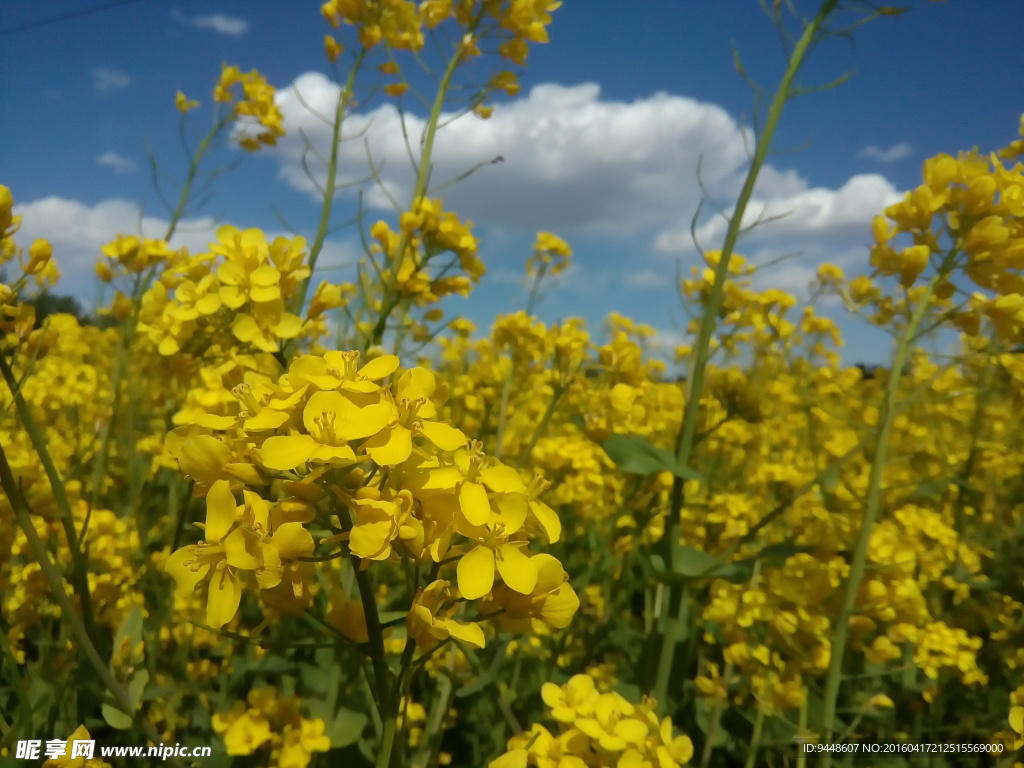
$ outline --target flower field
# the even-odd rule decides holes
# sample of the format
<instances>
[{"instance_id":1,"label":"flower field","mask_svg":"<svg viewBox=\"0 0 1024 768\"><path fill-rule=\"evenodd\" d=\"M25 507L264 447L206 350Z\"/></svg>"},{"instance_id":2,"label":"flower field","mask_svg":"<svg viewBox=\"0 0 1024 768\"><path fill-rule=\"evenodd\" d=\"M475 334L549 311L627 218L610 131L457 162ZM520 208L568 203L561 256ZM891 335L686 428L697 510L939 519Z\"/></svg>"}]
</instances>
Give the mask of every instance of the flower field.
<instances>
[{"instance_id":1,"label":"flower field","mask_svg":"<svg viewBox=\"0 0 1024 768\"><path fill-rule=\"evenodd\" d=\"M201 253L174 244L197 178L223 143L256 154L287 133L276 89L259 73L225 65L210 92L167 99L184 122L210 117L211 129L195 147L170 228L160 240L126 232L102 247L95 271L111 298L90 317L43 311L40 294L59 292L61 255L47 240L21 240L16 189L0 189L0 765L22 765L19 742L87 736L105 744L211 745L211 757L166 759L177 766L610 768L801 766L1012 766L1024 740L1024 151L1024 118L993 151L954 147L924 162L920 183L864 230L865 274L851 279L830 263L819 266L809 302L754 283L756 267L738 252L743 216L807 52L851 25L885 23L893 9L830 1L796 25L785 73L767 108L724 239L679 275L679 297L691 319L676 376L652 348L654 329L612 312L601 329L571 318L551 325L535 316L535 302L579 255L557 233L541 232L522 268L531 290L527 306L482 329L451 311L450 296L469 297L487 273L488 249L431 176L433 145L455 93L465 120L490 118L494 93L517 96L517 75L561 4L544 0L331 0L323 5L324 53L341 89L333 115L319 229L306 239L223 225ZM417 170L413 194L390 217L358 219L365 254L343 281L320 280L316 268L335 212L341 128L360 105L363 78L383 76L381 98L397 101L410 89L402 69L424 66L429 51L436 81L424 134L409 145ZM842 360L840 328L819 309L828 300L892 336L891 364L870 371ZM497 73L468 96L462 73L484 59ZM937 332L960 334L955 352L937 356L922 343ZM39 756L49 766L121 765L99 757ZM764 24L795 24L775 2Z\"/></svg>"}]
</instances>

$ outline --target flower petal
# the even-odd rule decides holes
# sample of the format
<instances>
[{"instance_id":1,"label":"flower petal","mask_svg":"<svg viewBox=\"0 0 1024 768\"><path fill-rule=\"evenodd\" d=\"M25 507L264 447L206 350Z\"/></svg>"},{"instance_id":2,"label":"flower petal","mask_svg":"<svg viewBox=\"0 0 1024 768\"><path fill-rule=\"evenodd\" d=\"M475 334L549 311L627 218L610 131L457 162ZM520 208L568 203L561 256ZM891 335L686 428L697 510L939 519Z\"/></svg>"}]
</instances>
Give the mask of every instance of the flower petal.
<instances>
[{"instance_id":1,"label":"flower petal","mask_svg":"<svg viewBox=\"0 0 1024 768\"><path fill-rule=\"evenodd\" d=\"M462 514L471 525L479 526L487 524L491 520L492 512L486 491L483 486L478 483L466 481L462 483L459 492L459 501Z\"/></svg>"},{"instance_id":2,"label":"flower petal","mask_svg":"<svg viewBox=\"0 0 1024 768\"><path fill-rule=\"evenodd\" d=\"M490 592L494 582L495 558L492 550L483 546L478 546L462 557L457 565L457 577L459 589L465 599L474 600L484 596Z\"/></svg>"},{"instance_id":3,"label":"flower petal","mask_svg":"<svg viewBox=\"0 0 1024 768\"><path fill-rule=\"evenodd\" d=\"M235 513L237 506L235 498L230 488L230 483L226 480L218 480L211 486L206 498L207 512L206 517L205 540L211 543L220 543L228 533L235 521Z\"/></svg>"},{"instance_id":4,"label":"flower petal","mask_svg":"<svg viewBox=\"0 0 1024 768\"><path fill-rule=\"evenodd\" d=\"M229 567L221 567L216 569L209 586L209 590L206 616L208 624L213 628L218 629L231 621L237 612L241 600L242 586Z\"/></svg>"},{"instance_id":5,"label":"flower petal","mask_svg":"<svg viewBox=\"0 0 1024 768\"><path fill-rule=\"evenodd\" d=\"M536 566L517 544L504 544L499 548L497 559L497 569L506 585L515 591L527 595L531 594L538 580L538 574Z\"/></svg>"},{"instance_id":6,"label":"flower petal","mask_svg":"<svg viewBox=\"0 0 1024 768\"><path fill-rule=\"evenodd\" d=\"M295 435L293 436L274 436L267 439L263 444L261 450L262 463L269 469L281 471L292 470L309 460L320 445L309 435Z\"/></svg>"}]
</instances>

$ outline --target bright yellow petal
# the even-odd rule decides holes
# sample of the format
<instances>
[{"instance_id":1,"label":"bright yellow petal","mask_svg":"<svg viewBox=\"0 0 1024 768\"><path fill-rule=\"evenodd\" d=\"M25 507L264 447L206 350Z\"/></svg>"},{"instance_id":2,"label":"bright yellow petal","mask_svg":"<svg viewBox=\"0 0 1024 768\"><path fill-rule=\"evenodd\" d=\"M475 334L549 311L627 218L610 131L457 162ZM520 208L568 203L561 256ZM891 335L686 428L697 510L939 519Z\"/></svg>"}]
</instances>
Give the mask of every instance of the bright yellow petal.
<instances>
[{"instance_id":1,"label":"bright yellow petal","mask_svg":"<svg viewBox=\"0 0 1024 768\"><path fill-rule=\"evenodd\" d=\"M237 506L235 498L230 488L230 483L226 480L218 480L211 486L206 499L207 510L206 517L205 540L212 543L220 543L228 533L235 521L235 513Z\"/></svg>"},{"instance_id":2,"label":"bright yellow petal","mask_svg":"<svg viewBox=\"0 0 1024 768\"><path fill-rule=\"evenodd\" d=\"M394 527L390 519L362 523L354 526L350 534L349 545L350 551L359 557L374 560L380 560L386 558L391 552L390 545L394 531Z\"/></svg>"},{"instance_id":3,"label":"bright yellow petal","mask_svg":"<svg viewBox=\"0 0 1024 768\"><path fill-rule=\"evenodd\" d=\"M261 559L257 556L258 550L258 543L254 537L250 537L243 529L237 528L225 538L223 543L226 560L230 566L244 570L255 570L261 566Z\"/></svg>"},{"instance_id":4,"label":"bright yellow petal","mask_svg":"<svg viewBox=\"0 0 1024 768\"><path fill-rule=\"evenodd\" d=\"M494 582L495 560L492 550L483 546L478 546L462 557L457 565L457 577L459 589L465 599L474 600L484 596L491 591Z\"/></svg>"},{"instance_id":5,"label":"bright yellow petal","mask_svg":"<svg viewBox=\"0 0 1024 768\"><path fill-rule=\"evenodd\" d=\"M295 560L301 557L307 557L311 555L314 549L314 542L310 533L300 524L296 522L291 522L280 525L273 535L272 540L280 555L283 560Z\"/></svg>"},{"instance_id":6,"label":"bright yellow petal","mask_svg":"<svg viewBox=\"0 0 1024 768\"><path fill-rule=\"evenodd\" d=\"M257 431L272 429L277 429L287 422L289 418L288 414L268 408L262 408L259 413L252 417L245 420L244 424L246 430Z\"/></svg>"},{"instance_id":7,"label":"bright yellow petal","mask_svg":"<svg viewBox=\"0 0 1024 768\"><path fill-rule=\"evenodd\" d=\"M549 544L555 543L560 539L562 526L558 515L553 509L543 502L532 498L529 503L529 509L534 518L544 531Z\"/></svg>"},{"instance_id":8,"label":"bright yellow petal","mask_svg":"<svg viewBox=\"0 0 1024 768\"><path fill-rule=\"evenodd\" d=\"M217 568L214 573L209 586L207 610L207 624L216 629L220 628L232 620L237 612L241 600L242 586L229 568Z\"/></svg>"},{"instance_id":9,"label":"bright yellow petal","mask_svg":"<svg viewBox=\"0 0 1024 768\"><path fill-rule=\"evenodd\" d=\"M344 466L355 462L356 458L353 449L347 445L339 446L319 445L309 460L337 466Z\"/></svg>"},{"instance_id":10,"label":"bright yellow petal","mask_svg":"<svg viewBox=\"0 0 1024 768\"><path fill-rule=\"evenodd\" d=\"M456 428L444 423L429 421L421 421L419 430L432 444L443 451L452 451L465 446L468 442L466 435Z\"/></svg>"},{"instance_id":11,"label":"bright yellow petal","mask_svg":"<svg viewBox=\"0 0 1024 768\"><path fill-rule=\"evenodd\" d=\"M480 473L482 481L490 490L499 493L526 493L526 488L516 470L503 464L483 468Z\"/></svg>"},{"instance_id":12,"label":"bright yellow petal","mask_svg":"<svg viewBox=\"0 0 1024 768\"><path fill-rule=\"evenodd\" d=\"M529 556L525 554L519 546L512 544L504 544L499 549L497 559L497 568L503 580L511 589L522 594L531 594L537 582L538 576L537 568Z\"/></svg>"},{"instance_id":13,"label":"bright yellow petal","mask_svg":"<svg viewBox=\"0 0 1024 768\"><path fill-rule=\"evenodd\" d=\"M488 764L488 768L527 768L529 755L526 749L514 749L500 756Z\"/></svg>"},{"instance_id":14,"label":"bright yellow petal","mask_svg":"<svg viewBox=\"0 0 1024 768\"><path fill-rule=\"evenodd\" d=\"M365 450L378 465L385 466L400 464L408 459L412 451L411 431L401 425L397 425L393 428L382 430L368 439L364 445Z\"/></svg>"},{"instance_id":15,"label":"bright yellow petal","mask_svg":"<svg viewBox=\"0 0 1024 768\"><path fill-rule=\"evenodd\" d=\"M476 648L483 648L485 645L485 636L483 630L475 623L470 622L468 623L459 622L452 619L443 619L438 622L448 633L454 639L468 644Z\"/></svg>"},{"instance_id":16,"label":"bright yellow petal","mask_svg":"<svg viewBox=\"0 0 1024 768\"><path fill-rule=\"evenodd\" d=\"M231 428L238 421L237 417L225 416L220 416L212 414L198 414L192 422L200 426L216 430L226 430Z\"/></svg>"},{"instance_id":17,"label":"bright yellow petal","mask_svg":"<svg viewBox=\"0 0 1024 768\"><path fill-rule=\"evenodd\" d=\"M304 463L314 454L319 445L310 435L296 435L294 436L274 436L267 439L263 444L261 450L262 463L269 469L281 471L292 470Z\"/></svg>"},{"instance_id":18,"label":"bright yellow petal","mask_svg":"<svg viewBox=\"0 0 1024 768\"><path fill-rule=\"evenodd\" d=\"M183 439L178 446L176 455L182 472L187 476L202 484L210 484L222 477L222 469L225 464L230 462L232 457L230 448L222 441L210 435L193 435Z\"/></svg>"},{"instance_id":19,"label":"bright yellow petal","mask_svg":"<svg viewBox=\"0 0 1024 768\"><path fill-rule=\"evenodd\" d=\"M175 591L180 596L186 596L192 594L209 571L209 565L203 565L198 562L192 546L187 546L177 550L169 556L164 566L165 572L175 580Z\"/></svg>"},{"instance_id":20,"label":"bright yellow petal","mask_svg":"<svg viewBox=\"0 0 1024 768\"><path fill-rule=\"evenodd\" d=\"M459 493L460 508L464 517L472 525L485 525L490 521L492 512L486 491L483 486L477 483L468 481L462 483Z\"/></svg>"},{"instance_id":21,"label":"bright yellow petal","mask_svg":"<svg viewBox=\"0 0 1024 768\"><path fill-rule=\"evenodd\" d=\"M279 338L288 339L295 338L301 332L303 325L302 319L298 316L291 313L283 313L279 321L273 326L272 330Z\"/></svg>"},{"instance_id":22,"label":"bright yellow petal","mask_svg":"<svg viewBox=\"0 0 1024 768\"><path fill-rule=\"evenodd\" d=\"M384 378L392 374L400 366L400 359L394 355L385 355L369 362L358 371L358 375L367 379L374 381Z\"/></svg>"},{"instance_id":23,"label":"bright yellow petal","mask_svg":"<svg viewBox=\"0 0 1024 768\"><path fill-rule=\"evenodd\" d=\"M524 494L516 493L502 493L492 496L492 508L497 512L491 523L496 524L500 523L504 525L506 535L510 535L521 529L526 520L529 510L527 498Z\"/></svg>"},{"instance_id":24,"label":"bright yellow petal","mask_svg":"<svg viewBox=\"0 0 1024 768\"><path fill-rule=\"evenodd\" d=\"M422 398L429 401L433 397L437 384L436 375L431 371L421 367L417 367L405 371L400 378L396 386L396 396L400 399L414 400Z\"/></svg>"},{"instance_id":25,"label":"bright yellow petal","mask_svg":"<svg viewBox=\"0 0 1024 768\"><path fill-rule=\"evenodd\" d=\"M383 402L360 408L346 401L346 405L339 415L339 420L335 427L338 436L349 441L365 438L375 434L397 419L397 409L391 403Z\"/></svg>"}]
</instances>

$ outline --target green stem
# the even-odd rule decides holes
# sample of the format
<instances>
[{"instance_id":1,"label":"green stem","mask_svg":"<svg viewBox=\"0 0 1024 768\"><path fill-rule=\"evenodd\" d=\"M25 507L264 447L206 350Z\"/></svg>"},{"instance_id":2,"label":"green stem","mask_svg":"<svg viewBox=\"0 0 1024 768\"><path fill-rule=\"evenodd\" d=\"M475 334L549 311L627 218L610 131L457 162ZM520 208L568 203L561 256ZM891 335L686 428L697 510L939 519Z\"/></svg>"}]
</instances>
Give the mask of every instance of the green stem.
<instances>
[{"instance_id":1,"label":"green stem","mask_svg":"<svg viewBox=\"0 0 1024 768\"><path fill-rule=\"evenodd\" d=\"M518 466L521 467L531 460L533 453L548 424L553 416L561 398L565 394L566 387L560 383L555 386L554 393L532 434L530 440L522 450L518 459Z\"/></svg>"},{"instance_id":2,"label":"green stem","mask_svg":"<svg viewBox=\"0 0 1024 768\"><path fill-rule=\"evenodd\" d=\"M700 401L703 390L711 343L728 276L729 263L742 229L743 217L753 195L759 173L764 163L784 107L792 92L794 80L826 18L837 5L838 0L825 0L815 17L804 29L791 54L786 71L774 96L746 178L729 224L715 273L714 283L700 323L691 373L687 381L687 394L677 448L678 466L688 466L694 448ZM669 586L669 598L663 605L665 628L653 694L663 708L667 706L666 698L674 654L680 628L673 614L679 608L679 586ZM672 504L663 534L669 545L671 570L676 573L681 569L682 551L679 539L680 516L684 499L684 481L678 477L673 482Z\"/></svg>"},{"instance_id":3,"label":"green stem","mask_svg":"<svg viewBox=\"0 0 1024 768\"><path fill-rule=\"evenodd\" d=\"M124 383L128 372L130 351L137 328L142 296L154 275L154 270L150 269L144 278L137 278L132 293L132 312L122 325L122 332L116 355L112 383L111 415L104 425L98 453L94 460L89 508L90 515L98 502L106 472L110 448L113 437L113 424L122 395ZM170 220L164 239L169 242L176 231L190 197L202 158L207 153L214 138L228 124L228 120L222 119L217 121L213 128L200 142L192 159L178 202Z\"/></svg>"},{"instance_id":4,"label":"green stem","mask_svg":"<svg viewBox=\"0 0 1024 768\"><path fill-rule=\"evenodd\" d=\"M88 580L86 557L80 546L73 515L65 484L48 450L46 439L34 418L28 405L17 386L17 382L5 356L0 353L0 371L12 394L19 419L26 431L39 458L51 487L54 501L58 509L70 552L72 564L71 581L79 598L86 631L91 638L100 638L94 617ZM14 491L19 491L12 474L9 487L5 482L4 488L14 504ZM4 457L4 466L8 466Z\"/></svg>"},{"instance_id":5,"label":"green stem","mask_svg":"<svg viewBox=\"0 0 1024 768\"><path fill-rule=\"evenodd\" d=\"M341 141L341 132L348 104L354 91L356 76L368 51L362 48L357 56L354 64L349 73L344 89L339 94L332 129L332 144L318 229L309 253L309 264L310 274L301 283L292 307L292 312L297 315L301 314L316 265L325 242L330 223L337 183L336 178Z\"/></svg>"},{"instance_id":6,"label":"green stem","mask_svg":"<svg viewBox=\"0 0 1024 768\"><path fill-rule=\"evenodd\" d=\"M127 690L113 676L93 642L84 622L76 613L71 598L64 588L60 574L51 559L45 545L36 531L31 519L29 508L14 478L4 450L0 446L0 485L6 493L11 503L17 523L25 535L53 597L61 611L61 617L66 621L98 678L114 698L125 714L134 715L135 710ZM148 738L156 745L162 741L152 724L144 721L143 726ZM182 765L175 757L174 764Z\"/></svg>"},{"instance_id":7,"label":"green stem","mask_svg":"<svg viewBox=\"0 0 1024 768\"><path fill-rule=\"evenodd\" d=\"M762 734L764 717L764 713L762 708L758 705L754 725L754 730L752 735L745 762L745 768L753 768L756 764L756 760Z\"/></svg>"},{"instance_id":8,"label":"green stem","mask_svg":"<svg viewBox=\"0 0 1024 768\"><path fill-rule=\"evenodd\" d=\"M539 291L541 283L547 271L547 264L542 263L539 267L529 294L526 309L526 314L532 317L535 306L539 296Z\"/></svg>"},{"instance_id":9,"label":"green stem","mask_svg":"<svg viewBox=\"0 0 1024 768\"><path fill-rule=\"evenodd\" d=\"M873 460L870 468L865 509L852 557L849 576L846 581L840 610L836 618L825 685L822 722L825 741L830 742L835 729L835 718L850 620L854 610L861 581L864 574L870 538L881 507L881 487L889 446L889 438L898 406L898 399L903 369L909 354L913 338L930 305L936 286L946 272L941 269L930 282L914 309L908 324L898 343L879 415L879 423ZM824 768L830 768L831 756L825 755Z\"/></svg>"},{"instance_id":10,"label":"green stem","mask_svg":"<svg viewBox=\"0 0 1024 768\"><path fill-rule=\"evenodd\" d=\"M514 356L510 358L510 368L504 379L501 396L499 412L499 418L493 455L495 459L501 459L503 452L504 442L508 416L508 407L511 393L512 383L516 367L516 358Z\"/></svg>"},{"instance_id":11,"label":"green stem","mask_svg":"<svg viewBox=\"0 0 1024 768\"><path fill-rule=\"evenodd\" d=\"M375 764L376 768L389 768L394 750L397 734L397 724L409 670L416 647L416 641L410 636L406 642L400 664L399 672L393 687L388 695L388 700L383 712L384 727L379 750Z\"/></svg>"},{"instance_id":12,"label":"green stem","mask_svg":"<svg viewBox=\"0 0 1024 768\"><path fill-rule=\"evenodd\" d=\"M462 59L461 53L457 50L448 63L439 83L424 135L423 148L412 196L413 205L427 194L434 144L439 127L440 117L453 76ZM398 261L408 245L408 237L404 230L400 236L395 255L396 263L392 266L389 284L386 288L385 295L377 321L367 341L367 348L380 344L383 338L390 314L400 299L397 283L398 277ZM477 21L469 26L468 34L473 34Z\"/></svg>"}]
</instances>

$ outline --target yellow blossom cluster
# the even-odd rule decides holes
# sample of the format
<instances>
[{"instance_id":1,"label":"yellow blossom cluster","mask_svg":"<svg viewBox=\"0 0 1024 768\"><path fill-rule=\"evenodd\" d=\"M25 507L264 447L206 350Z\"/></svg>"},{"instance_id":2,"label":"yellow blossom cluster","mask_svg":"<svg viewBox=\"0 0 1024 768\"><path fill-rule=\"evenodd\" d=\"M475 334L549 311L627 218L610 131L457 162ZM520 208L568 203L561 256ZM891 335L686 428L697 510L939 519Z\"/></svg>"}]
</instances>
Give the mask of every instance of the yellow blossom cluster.
<instances>
[{"instance_id":1,"label":"yellow blossom cluster","mask_svg":"<svg viewBox=\"0 0 1024 768\"><path fill-rule=\"evenodd\" d=\"M327 525L338 533L321 538L320 544L339 543L363 563L409 558L414 563L433 563L433 577L417 592L409 616L409 633L421 646L451 636L482 648L485 636L477 624L454 619L448 581L436 578L442 566L456 563L455 575L462 598L472 601L487 597L511 619L537 619L565 627L579 604L559 563L549 556L530 554L527 548L531 537L556 542L562 533L559 518L537 495L544 486L537 479L527 486L514 469L486 456L463 432L436 418L446 388L437 375L423 368L408 369L390 385L380 383L398 370L399 358L386 355L359 366L357 353L327 352L324 356L299 355L278 382L243 383L233 390L241 405L236 416L207 415L169 434L167 447L185 473L205 492L207 511L203 542L175 551L165 566L184 594L206 587L208 624L220 628L235 616L246 584L258 589L265 604L276 610L302 613L311 601L310 584L301 560L312 555L316 542L304 526L327 513ZM268 499L251 489L267 487L275 477L292 478L294 496ZM349 635L362 636L366 627L356 626L344 631ZM237 505L236 489L243 490L244 504ZM495 587L496 571L505 589Z\"/></svg>"},{"instance_id":2,"label":"yellow blossom cluster","mask_svg":"<svg viewBox=\"0 0 1024 768\"><path fill-rule=\"evenodd\" d=\"M303 330L322 330L320 323L306 329L302 318L288 310L310 270L305 263L306 245L304 238L279 237L269 243L262 230L248 229L243 231L226 224L217 230L217 242L211 244L209 252L191 255L184 251L174 254L142 299L138 326L162 356L170 356L184 351L200 356L213 346L225 353L235 348L264 352L278 352L283 342L298 337ZM321 283L308 310L308 318L319 318L327 310L337 308L344 303L345 286Z\"/></svg>"},{"instance_id":3,"label":"yellow blossom cluster","mask_svg":"<svg viewBox=\"0 0 1024 768\"><path fill-rule=\"evenodd\" d=\"M656 716L656 702L648 698L635 706L618 693L600 690L594 678L587 674L574 675L563 687L547 682L542 687L542 697L559 729L554 734L543 725L534 723L529 730L509 740L507 752L489 764L491 768L526 768L526 766L580 768L587 766L615 768L677 768L688 763L695 752L689 736L675 734L671 718Z\"/></svg>"},{"instance_id":4,"label":"yellow blossom cluster","mask_svg":"<svg viewBox=\"0 0 1024 768\"><path fill-rule=\"evenodd\" d=\"M250 689L246 701L237 701L229 711L215 713L211 721L215 732L222 735L228 755L251 755L262 750L269 750L269 757L273 764L293 768L304 768L310 764L314 754L329 751L331 744L325 733L326 725L322 719L304 717L301 712L299 699L280 695L275 687Z\"/></svg>"}]
</instances>

